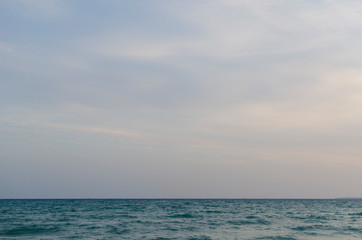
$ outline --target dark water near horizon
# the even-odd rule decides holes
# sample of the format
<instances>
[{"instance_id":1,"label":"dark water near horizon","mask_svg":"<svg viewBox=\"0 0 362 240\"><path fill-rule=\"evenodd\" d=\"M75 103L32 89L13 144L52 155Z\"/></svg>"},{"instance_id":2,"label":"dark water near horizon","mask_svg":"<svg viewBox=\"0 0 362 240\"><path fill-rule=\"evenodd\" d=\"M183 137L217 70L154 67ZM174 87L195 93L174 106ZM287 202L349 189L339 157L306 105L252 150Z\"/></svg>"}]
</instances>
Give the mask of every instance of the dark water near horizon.
<instances>
[{"instance_id":1,"label":"dark water near horizon","mask_svg":"<svg viewBox=\"0 0 362 240\"><path fill-rule=\"evenodd\" d=\"M218 200L158 200L134 199L130 200L120 199L94 199L88 200L84 199L70 200L0 200L0 239L155 239L175 239L198 240L218 239L283 240L362 239L362 200L240 200L236 199Z\"/></svg>"}]
</instances>

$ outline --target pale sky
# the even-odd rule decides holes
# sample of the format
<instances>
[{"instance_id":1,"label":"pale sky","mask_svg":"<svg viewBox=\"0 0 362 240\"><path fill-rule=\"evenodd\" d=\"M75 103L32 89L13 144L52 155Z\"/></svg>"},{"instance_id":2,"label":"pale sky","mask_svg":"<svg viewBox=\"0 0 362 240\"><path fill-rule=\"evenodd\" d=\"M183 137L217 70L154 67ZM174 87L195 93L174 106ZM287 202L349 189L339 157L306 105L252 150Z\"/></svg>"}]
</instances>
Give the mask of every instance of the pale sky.
<instances>
[{"instance_id":1,"label":"pale sky","mask_svg":"<svg viewBox=\"0 0 362 240\"><path fill-rule=\"evenodd\" d=\"M184 0L95 1L27 0L0 0L0 198L317 198L362 196L362 1L352 0Z\"/></svg>"}]
</instances>

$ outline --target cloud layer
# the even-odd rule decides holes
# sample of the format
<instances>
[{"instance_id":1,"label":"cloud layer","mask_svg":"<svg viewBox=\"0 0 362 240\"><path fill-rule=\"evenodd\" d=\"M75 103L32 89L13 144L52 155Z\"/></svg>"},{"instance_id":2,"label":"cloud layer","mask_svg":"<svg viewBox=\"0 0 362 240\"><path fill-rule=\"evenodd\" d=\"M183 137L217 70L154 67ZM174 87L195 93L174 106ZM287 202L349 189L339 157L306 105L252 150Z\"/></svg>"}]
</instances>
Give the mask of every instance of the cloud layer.
<instances>
[{"instance_id":1,"label":"cloud layer","mask_svg":"<svg viewBox=\"0 0 362 240\"><path fill-rule=\"evenodd\" d=\"M362 3L355 1L269 1L216 0L212 1L146 1L140 2L118 1L97 2L37 1L2 1L0 11L0 21L4 24L0 31L0 155L0 197L248 197L329 197L358 196L361 178L358 173L362 167L360 146L362 123L362 80L360 31Z\"/></svg>"}]
</instances>

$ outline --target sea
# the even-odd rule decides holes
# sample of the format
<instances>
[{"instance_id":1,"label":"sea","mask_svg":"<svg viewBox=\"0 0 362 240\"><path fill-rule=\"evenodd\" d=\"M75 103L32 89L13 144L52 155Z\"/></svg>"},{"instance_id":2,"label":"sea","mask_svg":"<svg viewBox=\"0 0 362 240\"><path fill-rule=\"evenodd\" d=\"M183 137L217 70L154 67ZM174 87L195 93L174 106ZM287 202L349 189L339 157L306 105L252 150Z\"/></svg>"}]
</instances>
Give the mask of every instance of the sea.
<instances>
[{"instance_id":1,"label":"sea","mask_svg":"<svg viewBox=\"0 0 362 240\"><path fill-rule=\"evenodd\" d=\"M227 239L234 240L238 239L259 240L263 239L276 240L329 240L362 239L362 200L334 199L327 200L277 199L166 199L39 199L35 200L0 200L0 239L147 239L158 240L175 239L196 240Z\"/></svg>"}]
</instances>

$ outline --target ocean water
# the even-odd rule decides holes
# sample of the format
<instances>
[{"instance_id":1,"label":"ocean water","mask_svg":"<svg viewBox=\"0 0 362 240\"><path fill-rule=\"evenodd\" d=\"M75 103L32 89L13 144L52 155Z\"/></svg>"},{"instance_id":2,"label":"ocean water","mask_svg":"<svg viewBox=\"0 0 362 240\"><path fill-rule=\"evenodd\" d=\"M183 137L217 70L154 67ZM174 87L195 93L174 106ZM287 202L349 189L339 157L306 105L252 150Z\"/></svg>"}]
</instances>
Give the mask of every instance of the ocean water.
<instances>
[{"instance_id":1,"label":"ocean water","mask_svg":"<svg viewBox=\"0 0 362 240\"><path fill-rule=\"evenodd\" d=\"M228 239L243 239L258 240L265 239L282 240L309 239L313 240L326 239L362 239L362 200L240 200L236 199L220 200L140 200L100 199L80 200L0 200L0 239L155 239L185 239L189 240Z\"/></svg>"}]
</instances>

